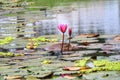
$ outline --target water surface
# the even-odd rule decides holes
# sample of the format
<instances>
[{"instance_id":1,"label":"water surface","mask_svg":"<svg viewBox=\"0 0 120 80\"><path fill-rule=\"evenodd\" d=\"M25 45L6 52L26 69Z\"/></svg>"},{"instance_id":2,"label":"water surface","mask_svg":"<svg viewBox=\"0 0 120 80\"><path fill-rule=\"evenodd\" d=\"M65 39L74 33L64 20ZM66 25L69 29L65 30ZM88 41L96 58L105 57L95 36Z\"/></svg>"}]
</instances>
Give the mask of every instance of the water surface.
<instances>
[{"instance_id":1,"label":"water surface","mask_svg":"<svg viewBox=\"0 0 120 80\"><path fill-rule=\"evenodd\" d=\"M36 32L36 36L51 34L60 34L60 32L58 32L57 25L63 23L68 24L68 26L73 28L73 35L78 35L84 33L91 33L108 34L118 34L120 33L119 29L120 31L120 1L118 0L92 0L83 2L85 1L71 3L70 5L65 5L68 3L64 3L64 5L60 6L56 6L50 9L47 9L47 11L26 11L24 15L21 17L25 19L25 28L21 28L21 31L27 32ZM5 34L11 35L9 34L15 35L17 32L17 26L18 28L17 20L17 16L13 16L15 17L1 18L0 21L0 31L1 35L7 35ZM29 34L25 36L34 36L33 33ZM7 32L4 30L6 30L5 27L7 27ZM33 27L34 25L34 29Z\"/></svg>"}]
</instances>

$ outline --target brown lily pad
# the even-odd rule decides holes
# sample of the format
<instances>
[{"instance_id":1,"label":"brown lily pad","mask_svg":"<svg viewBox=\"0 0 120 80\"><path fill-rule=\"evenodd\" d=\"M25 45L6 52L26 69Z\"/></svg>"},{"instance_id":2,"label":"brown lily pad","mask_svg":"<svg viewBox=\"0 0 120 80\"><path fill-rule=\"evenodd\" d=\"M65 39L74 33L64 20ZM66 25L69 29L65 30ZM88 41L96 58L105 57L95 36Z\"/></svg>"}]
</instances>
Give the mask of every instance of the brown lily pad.
<instances>
[{"instance_id":1,"label":"brown lily pad","mask_svg":"<svg viewBox=\"0 0 120 80\"><path fill-rule=\"evenodd\" d=\"M67 70L72 71L80 70L80 67L76 67L72 66L74 67L64 67L63 70Z\"/></svg>"},{"instance_id":2,"label":"brown lily pad","mask_svg":"<svg viewBox=\"0 0 120 80\"><path fill-rule=\"evenodd\" d=\"M54 72L51 72L47 74L42 77L40 77L40 79L44 79L51 78L53 76Z\"/></svg>"},{"instance_id":3,"label":"brown lily pad","mask_svg":"<svg viewBox=\"0 0 120 80\"><path fill-rule=\"evenodd\" d=\"M65 75L61 76L64 77L66 79L72 80L76 77L69 75Z\"/></svg>"},{"instance_id":4,"label":"brown lily pad","mask_svg":"<svg viewBox=\"0 0 120 80\"><path fill-rule=\"evenodd\" d=\"M112 40L116 41L120 41L120 35L117 36Z\"/></svg>"},{"instance_id":5,"label":"brown lily pad","mask_svg":"<svg viewBox=\"0 0 120 80\"><path fill-rule=\"evenodd\" d=\"M82 45L87 46L89 45L89 42L82 42Z\"/></svg>"},{"instance_id":6,"label":"brown lily pad","mask_svg":"<svg viewBox=\"0 0 120 80\"><path fill-rule=\"evenodd\" d=\"M7 79L5 80L10 80L19 79L23 79L23 76L9 76L5 78Z\"/></svg>"},{"instance_id":7,"label":"brown lily pad","mask_svg":"<svg viewBox=\"0 0 120 80\"><path fill-rule=\"evenodd\" d=\"M89 38L101 36L98 34L82 34L78 36L82 37L86 37Z\"/></svg>"},{"instance_id":8,"label":"brown lily pad","mask_svg":"<svg viewBox=\"0 0 120 80\"><path fill-rule=\"evenodd\" d=\"M62 43L55 43L57 44L53 44L45 48L45 50L50 51L60 51L61 49ZM69 45L68 43L64 43L63 50L63 51L76 50L78 49L77 45ZM69 50L68 48L69 46Z\"/></svg>"}]
</instances>

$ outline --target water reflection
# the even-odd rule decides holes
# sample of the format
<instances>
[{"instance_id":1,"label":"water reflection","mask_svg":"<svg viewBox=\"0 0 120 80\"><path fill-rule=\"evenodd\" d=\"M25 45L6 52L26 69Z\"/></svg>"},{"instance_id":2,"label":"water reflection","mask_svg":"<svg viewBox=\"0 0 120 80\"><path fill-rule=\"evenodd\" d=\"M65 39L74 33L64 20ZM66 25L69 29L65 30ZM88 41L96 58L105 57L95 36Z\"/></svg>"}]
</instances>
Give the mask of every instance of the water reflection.
<instances>
[{"instance_id":1,"label":"water reflection","mask_svg":"<svg viewBox=\"0 0 120 80\"><path fill-rule=\"evenodd\" d=\"M57 29L57 25L61 23L65 23L69 25L68 26L73 28L73 35L78 35L82 33L92 33L109 34L120 34L120 30L119 32L120 27L119 22L120 22L119 18L120 18L119 12L120 7L120 3L119 0L90 0L92 1L76 3L72 3L70 7L66 6L56 7L51 10L46 10L46 13L43 20L42 14L43 16L44 14L44 12L39 12L37 15L36 13L34 14L30 12L26 13L27 14L25 15L29 17L27 20L27 17L25 18L26 20L24 21L27 21L25 26L28 26L23 30L30 31L34 31L36 32L35 36L50 34L60 34ZM6 19L2 19L0 20L0 24L5 24L9 21L6 20L7 19L9 20L9 18L6 18ZM27 30L29 24L33 24L32 25L37 27L34 28L29 28L33 30ZM0 32L2 32L2 28L0 28ZM33 22L30 21L33 20ZM15 23L17 22L15 21L14 21ZM12 18L11 19L12 21Z\"/></svg>"},{"instance_id":2,"label":"water reflection","mask_svg":"<svg viewBox=\"0 0 120 80\"><path fill-rule=\"evenodd\" d=\"M88 4L84 3L80 3L79 5L79 8L76 10L69 13L61 14L59 14L57 15L58 23L66 23L70 25L68 26L72 26L75 30L74 30L75 32L78 31L77 33L79 34L80 33L92 33L109 34L118 34L120 33L119 30L119 0L99 0L97 1L93 1L86 3Z\"/></svg>"}]
</instances>

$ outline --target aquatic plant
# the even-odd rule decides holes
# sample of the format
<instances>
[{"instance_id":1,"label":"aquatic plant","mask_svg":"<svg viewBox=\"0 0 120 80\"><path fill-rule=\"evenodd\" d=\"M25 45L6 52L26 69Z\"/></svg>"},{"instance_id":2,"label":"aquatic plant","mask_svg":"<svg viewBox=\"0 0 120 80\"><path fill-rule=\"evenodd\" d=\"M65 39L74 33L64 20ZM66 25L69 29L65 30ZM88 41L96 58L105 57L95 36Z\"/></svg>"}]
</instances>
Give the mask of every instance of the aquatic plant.
<instances>
[{"instance_id":1,"label":"aquatic plant","mask_svg":"<svg viewBox=\"0 0 120 80\"><path fill-rule=\"evenodd\" d=\"M64 33L65 33L67 29L67 25L65 24L60 24L58 27L58 28L62 33L62 41L61 50L61 54L63 51L64 39Z\"/></svg>"},{"instance_id":2,"label":"aquatic plant","mask_svg":"<svg viewBox=\"0 0 120 80\"><path fill-rule=\"evenodd\" d=\"M69 50L70 45L72 37L72 29L70 27L68 30L69 37L68 40L69 40L68 49Z\"/></svg>"},{"instance_id":3,"label":"aquatic plant","mask_svg":"<svg viewBox=\"0 0 120 80\"><path fill-rule=\"evenodd\" d=\"M15 53L14 56L16 57L20 56L24 56L24 54L22 53Z\"/></svg>"},{"instance_id":4,"label":"aquatic plant","mask_svg":"<svg viewBox=\"0 0 120 80\"><path fill-rule=\"evenodd\" d=\"M96 67L88 69L84 69L82 70L81 68L80 73L88 73L100 71L120 71L120 61L116 61L102 60L94 60L93 62L95 66ZM76 62L76 66L83 67L87 66L86 65L86 61L89 59L81 59L83 60L79 60Z\"/></svg>"},{"instance_id":5,"label":"aquatic plant","mask_svg":"<svg viewBox=\"0 0 120 80\"><path fill-rule=\"evenodd\" d=\"M75 67L76 66L84 67L85 66L88 59L89 58L87 58L80 60L76 61Z\"/></svg>"},{"instance_id":6,"label":"aquatic plant","mask_svg":"<svg viewBox=\"0 0 120 80\"><path fill-rule=\"evenodd\" d=\"M36 42L36 41L39 42L44 42L48 40L44 37L39 37L31 39Z\"/></svg>"},{"instance_id":7,"label":"aquatic plant","mask_svg":"<svg viewBox=\"0 0 120 80\"><path fill-rule=\"evenodd\" d=\"M6 52L7 53L3 52L0 52L0 57L15 57L20 56L24 56L24 54L22 53L18 53Z\"/></svg>"},{"instance_id":8,"label":"aquatic plant","mask_svg":"<svg viewBox=\"0 0 120 80\"><path fill-rule=\"evenodd\" d=\"M4 39L0 39L0 45L9 44L12 40L13 42L14 38L10 36L6 37Z\"/></svg>"},{"instance_id":9,"label":"aquatic plant","mask_svg":"<svg viewBox=\"0 0 120 80\"><path fill-rule=\"evenodd\" d=\"M0 56L3 57L13 57L14 55L14 54L10 52L4 53L5 52L0 52Z\"/></svg>"},{"instance_id":10,"label":"aquatic plant","mask_svg":"<svg viewBox=\"0 0 120 80\"><path fill-rule=\"evenodd\" d=\"M26 46L27 49L33 49L37 48L40 44L42 42L46 42L44 43L49 42L57 42L58 40L54 38L50 39L43 37L39 37L35 38L29 39L29 41Z\"/></svg>"},{"instance_id":11,"label":"aquatic plant","mask_svg":"<svg viewBox=\"0 0 120 80\"><path fill-rule=\"evenodd\" d=\"M53 39L49 39L44 37L39 37L31 39L35 42L57 42L59 40L52 38Z\"/></svg>"},{"instance_id":12,"label":"aquatic plant","mask_svg":"<svg viewBox=\"0 0 120 80\"><path fill-rule=\"evenodd\" d=\"M52 62L49 60L42 60L44 61L40 64L50 64Z\"/></svg>"},{"instance_id":13,"label":"aquatic plant","mask_svg":"<svg viewBox=\"0 0 120 80\"><path fill-rule=\"evenodd\" d=\"M31 39L31 42L27 44L26 48L29 49L33 49L37 48L38 44L37 42L33 42Z\"/></svg>"}]
</instances>

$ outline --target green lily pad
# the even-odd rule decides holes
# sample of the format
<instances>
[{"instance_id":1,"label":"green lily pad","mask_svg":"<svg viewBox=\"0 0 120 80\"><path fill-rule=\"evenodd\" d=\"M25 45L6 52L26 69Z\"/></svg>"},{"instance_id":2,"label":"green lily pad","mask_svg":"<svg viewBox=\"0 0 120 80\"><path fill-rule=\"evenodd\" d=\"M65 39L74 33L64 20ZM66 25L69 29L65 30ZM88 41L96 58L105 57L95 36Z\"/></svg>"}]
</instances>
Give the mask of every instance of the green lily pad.
<instances>
[{"instance_id":1,"label":"green lily pad","mask_svg":"<svg viewBox=\"0 0 120 80\"><path fill-rule=\"evenodd\" d=\"M4 80L4 76L0 76L0 80Z\"/></svg>"},{"instance_id":2,"label":"green lily pad","mask_svg":"<svg viewBox=\"0 0 120 80\"><path fill-rule=\"evenodd\" d=\"M0 66L0 71L1 71L11 68L11 66Z\"/></svg>"},{"instance_id":3,"label":"green lily pad","mask_svg":"<svg viewBox=\"0 0 120 80\"><path fill-rule=\"evenodd\" d=\"M64 77L59 77L52 80L68 80L70 79L62 78Z\"/></svg>"},{"instance_id":4,"label":"green lily pad","mask_svg":"<svg viewBox=\"0 0 120 80\"><path fill-rule=\"evenodd\" d=\"M77 41L77 43L81 43L85 42L92 43L99 42L99 40L84 40L80 41Z\"/></svg>"},{"instance_id":5,"label":"green lily pad","mask_svg":"<svg viewBox=\"0 0 120 80\"><path fill-rule=\"evenodd\" d=\"M46 79L44 78L49 78L49 79L53 77L51 76L53 76L51 72L46 72L48 73L40 74L40 73L36 75L31 75L39 79L43 79L41 78Z\"/></svg>"},{"instance_id":6,"label":"green lily pad","mask_svg":"<svg viewBox=\"0 0 120 80\"><path fill-rule=\"evenodd\" d=\"M81 58L79 57L71 57L67 58L61 58L61 60L68 61L72 61L79 60Z\"/></svg>"},{"instance_id":7,"label":"green lily pad","mask_svg":"<svg viewBox=\"0 0 120 80\"><path fill-rule=\"evenodd\" d=\"M0 58L0 62L3 63L9 62L11 59L7 58Z\"/></svg>"},{"instance_id":8,"label":"green lily pad","mask_svg":"<svg viewBox=\"0 0 120 80\"><path fill-rule=\"evenodd\" d=\"M36 78L37 77L31 76L26 76L26 80L41 80Z\"/></svg>"},{"instance_id":9,"label":"green lily pad","mask_svg":"<svg viewBox=\"0 0 120 80\"><path fill-rule=\"evenodd\" d=\"M61 39L62 37L62 35L45 35L40 37L44 37L49 38L54 38Z\"/></svg>"},{"instance_id":10,"label":"green lily pad","mask_svg":"<svg viewBox=\"0 0 120 80\"><path fill-rule=\"evenodd\" d=\"M95 44L91 44L85 48L89 49L95 49L102 48L104 45L100 43L93 43Z\"/></svg>"},{"instance_id":11,"label":"green lily pad","mask_svg":"<svg viewBox=\"0 0 120 80\"><path fill-rule=\"evenodd\" d=\"M87 74L83 75L84 78L90 80L95 80L93 79L100 80L119 80L120 76L119 78L119 74L116 74L116 71L108 71L106 72L100 72ZM109 76L106 77L102 77L106 75L107 75Z\"/></svg>"},{"instance_id":12,"label":"green lily pad","mask_svg":"<svg viewBox=\"0 0 120 80\"><path fill-rule=\"evenodd\" d=\"M58 75L65 74L77 74L79 72L75 71L62 71L58 72L55 72L54 75Z\"/></svg>"},{"instance_id":13,"label":"green lily pad","mask_svg":"<svg viewBox=\"0 0 120 80\"><path fill-rule=\"evenodd\" d=\"M97 52L97 50L84 50L80 51L76 51L75 54L79 55L79 58L77 59L81 59L81 56L85 55L92 54ZM76 57L78 57L77 55ZM73 55L74 55L74 54L73 53ZM72 57L71 56L71 58L72 58Z\"/></svg>"},{"instance_id":14,"label":"green lily pad","mask_svg":"<svg viewBox=\"0 0 120 80\"><path fill-rule=\"evenodd\" d=\"M81 37L83 38L76 37L71 40L72 42L77 41L85 41L96 40L98 38L87 38Z\"/></svg>"}]
</instances>

